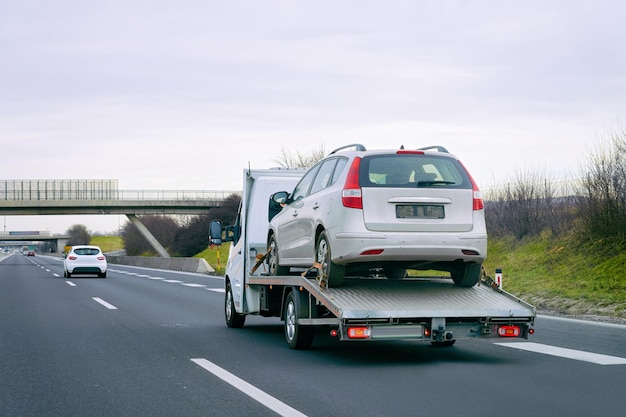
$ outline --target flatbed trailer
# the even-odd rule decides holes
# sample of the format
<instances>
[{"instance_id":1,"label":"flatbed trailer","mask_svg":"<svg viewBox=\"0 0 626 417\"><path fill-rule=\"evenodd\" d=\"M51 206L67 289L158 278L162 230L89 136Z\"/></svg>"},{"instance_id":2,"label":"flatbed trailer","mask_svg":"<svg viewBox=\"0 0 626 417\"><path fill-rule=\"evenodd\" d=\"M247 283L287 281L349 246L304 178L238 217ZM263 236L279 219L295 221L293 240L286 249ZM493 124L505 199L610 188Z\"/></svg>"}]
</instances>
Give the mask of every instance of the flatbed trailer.
<instances>
[{"instance_id":1,"label":"flatbed trailer","mask_svg":"<svg viewBox=\"0 0 626 417\"><path fill-rule=\"evenodd\" d=\"M306 305L297 319L297 326L327 325L336 330L335 334L343 341L360 340L416 339L449 344L456 339L478 337L529 337L536 313L533 306L494 285L488 277L479 285L469 288L458 287L448 278L435 277L394 280L383 278L360 277L347 278L340 288L322 288L318 279L301 276L259 277L248 278L248 286L264 294L264 298L277 299L279 294L283 306L287 291L296 291L306 296L301 302ZM269 292L279 292L275 297Z\"/></svg>"},{"instance_id":2,"label":"flatbed trailer","mask_svg":"<svg viewBox=\"0 0 626 417\"><path fill-rule=\"evenodd\" d=\"M533 306L503 290L483 271L481 282L473 287L459 287L449 277L406 277L402 279L389 279L383 276L346 277L340 287L329 286L318 265L292 275L267 276L267 226L270 215L268 205L271 194L294 186L304 171L284 170L245 170L241 205L236 224L224 227L218 222L212 222L208 240L215 244L232 241L225 274L225 323L232 328L243 327L247 314L281 318L284 322L285 337L290 348L305 349L311 347L315 327L327 326L331 334L343 341L410 340L429 342L437 346L452 346L457 339L469 338L502 337L527 338L532 333L536 312Z\"/></svg>"}]
</instances>

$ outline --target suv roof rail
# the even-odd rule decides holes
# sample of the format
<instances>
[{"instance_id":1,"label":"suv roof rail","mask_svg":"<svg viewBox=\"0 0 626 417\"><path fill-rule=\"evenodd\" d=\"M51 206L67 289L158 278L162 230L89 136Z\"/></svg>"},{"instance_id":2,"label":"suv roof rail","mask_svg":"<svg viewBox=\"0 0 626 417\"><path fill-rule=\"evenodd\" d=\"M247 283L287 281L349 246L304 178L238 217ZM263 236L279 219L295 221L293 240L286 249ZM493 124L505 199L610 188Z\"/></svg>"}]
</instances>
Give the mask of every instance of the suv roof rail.
<instances>
[{"instance_id":1,"label":"suv roof rail","mask_svg":"<svg viewBox=\"0 0 626 417\"><path fill-rule=\"evenodd\" d=\"M351 145L346 145L338 148L330 152L330 154L333 154L341 150L343 150L349 148L355 148L356 151L366 151L366 149L364 145L360 144L349 144Z\"/></svg>"},{"instance_id":2,"label":"suv roof rail","mask_svg":"<svg viewBox=\"0 0 626 417\"><path fill-rule=\"evenodd\" d=\"M438 152L449 153L448 151L445 147L437 145L432 145L434 146L430 146L419 148L417 149L420 150L427 150L436 149Z\"/></svg>"}]
</instances>

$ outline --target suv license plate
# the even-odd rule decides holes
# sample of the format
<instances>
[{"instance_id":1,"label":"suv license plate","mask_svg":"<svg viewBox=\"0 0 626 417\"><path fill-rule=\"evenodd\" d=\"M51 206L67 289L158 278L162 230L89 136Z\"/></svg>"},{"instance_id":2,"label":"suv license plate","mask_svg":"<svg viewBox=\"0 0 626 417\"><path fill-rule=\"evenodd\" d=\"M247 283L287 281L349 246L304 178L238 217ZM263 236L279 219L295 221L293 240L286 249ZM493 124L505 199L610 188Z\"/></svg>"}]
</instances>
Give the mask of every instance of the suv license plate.
<instances>
[{"instance_id":1,"label":"suv license plate","mask_svg":"<svg viewBox=\"0 0 626 417\"><path fill-rule=\"evenodd\" d=\"M396 218L416 218L437 219L441 219L445 218L444 206L440 205L396 205Z\"/></svg>"}]
</instances>

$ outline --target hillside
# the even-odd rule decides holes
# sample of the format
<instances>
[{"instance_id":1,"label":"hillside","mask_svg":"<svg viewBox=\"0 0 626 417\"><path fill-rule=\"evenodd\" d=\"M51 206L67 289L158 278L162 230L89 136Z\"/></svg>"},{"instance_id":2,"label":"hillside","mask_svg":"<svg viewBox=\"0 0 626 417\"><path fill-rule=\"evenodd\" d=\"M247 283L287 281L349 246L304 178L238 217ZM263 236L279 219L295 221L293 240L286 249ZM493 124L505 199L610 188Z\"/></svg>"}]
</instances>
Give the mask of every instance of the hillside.
<instances>
[{"instance_id":1,"label":"hillside","mask_svg":"<svg viewBox=\"0 0 626 417\"><path fill-rule=\"evenodd\" d=\"M503 288L535 305L543 313L576 317L599 316L609 316L626 321L626 251L621 251L606 253L600 244L596 247L581 245L572 235L556 238L545 233L538 238L520 242L490 239L488 257L485 267L488 274L492 276L496 268L503 268Z\"/></svg>"}]
</instances>

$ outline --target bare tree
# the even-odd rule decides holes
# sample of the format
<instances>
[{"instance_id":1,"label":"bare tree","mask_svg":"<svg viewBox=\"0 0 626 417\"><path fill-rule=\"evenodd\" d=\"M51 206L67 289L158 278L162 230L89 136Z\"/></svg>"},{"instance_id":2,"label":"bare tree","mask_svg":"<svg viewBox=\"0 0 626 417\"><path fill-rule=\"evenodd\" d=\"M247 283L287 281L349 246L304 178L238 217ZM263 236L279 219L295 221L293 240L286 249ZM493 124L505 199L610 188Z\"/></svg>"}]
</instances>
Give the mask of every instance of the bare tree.
<instances>
[{"instance_id":1,"label":"bare tree","mask_svg":"<svg viewBox=\"0 0 626 417\"><path fill-rule=\"evenodd\" d=\"M91 236L89 231L85 225L79 224L75 224L70 227L66 232L69 236L68 240L67 245L71 246L80 245L85 245L89 244L91 240Z\"/></svg>"},{"instance_id":2,"label":"bare tree","mask_svg":"<svg viewBox=\"0 0 626 417\"><path fill-rule=\"evenodd\" d=\"M583 176L583 180L579 188L579 197L577 203L578 213L583 232L588 239L595 240L607 240L622 245L626 244L626 130L622 129L611 133L610 139L601 142L596 151L591 153L587 159L586 172Z\"/></svg>"},{"instance_id":3,"label":"bare tree","mask_svg":"<svg viewBox=\"0 0 626 417\"><path fill-rule=\"evenodd\" d=\"M298 150L294 152L287 150L283 147L279 158L272 160L280 165L278 166L289 168L307 168L312 166L326 156L327 152L324 144L322 143L316 148L307 152Z\"/></svg>"},{"instance_id":4,"label":"bare tree","mask_svg":"<svg viewBox=\"0 0 626 417\"><path fill-rule=\"evenodd\" d=\"M496 186L487 196L485 204L487 226L490 234L497 237L512 236L518 239L539 235L545 230L549 230L555 234L568 230L571 225L571 215L567 216L568 206L571 202L566 195L559 193L556 186L557 182L550 179L540 170L530 170L518 173L503 186Z\"/></svg>"}]
</instances>

